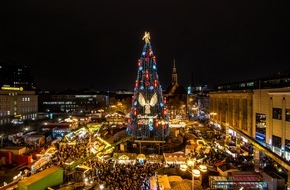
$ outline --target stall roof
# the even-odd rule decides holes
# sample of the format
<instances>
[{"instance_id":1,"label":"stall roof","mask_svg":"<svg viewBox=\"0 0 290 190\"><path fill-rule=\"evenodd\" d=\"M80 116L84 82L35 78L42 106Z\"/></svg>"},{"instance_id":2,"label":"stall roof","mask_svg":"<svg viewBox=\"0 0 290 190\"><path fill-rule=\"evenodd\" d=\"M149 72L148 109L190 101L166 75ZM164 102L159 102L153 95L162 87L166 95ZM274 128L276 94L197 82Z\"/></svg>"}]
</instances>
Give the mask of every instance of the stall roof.
<instances>
[{"instance_id":1,"label":"stall roof","mask_svg":"<svg viewBox=\"0 0 290 190\"><path fill-rule=\"evenodd\" d=\"M26 178L19 182L26 185L27 185L27 186L33 183L34 183L40 179L51 174L60 170L61 170L63 169L57 166L53 166L53 167L48 168L44 170L30 176L31 177Z\"/></svg>"},{"instance_id":2,"label":"stall roof","mask_svg":"<svg viewBox=\"0 0 290 190\"><path fill-rule=\"evenodd\" d=\"M260 181L259 175L255 173L251 173L239 172L233 172L231 176L232 180L235 181L251 182L256 181Z\"/></svg>"},{"instance_id":3,"label":"stall roof","mask_svg":"<svg viewBox=\"0 0 290 190\"><path fill-rule=\"evenodd\" d=\"M186 158L184 153L163 153L164 158L167 163L182 163L186 162Z\"/></svg>"},{"instance_id":4,"label":"stall roof","mask_svg":"<svg viewBox=\"0 0 290 190\"><path fill-rule=\"evenodd\" d=\"M167 175L160 175L156 176L158 177L158 185L159 187L163 187L164 190L171 190L171 188L168 177Z\"/></svg>"}]
</instances>

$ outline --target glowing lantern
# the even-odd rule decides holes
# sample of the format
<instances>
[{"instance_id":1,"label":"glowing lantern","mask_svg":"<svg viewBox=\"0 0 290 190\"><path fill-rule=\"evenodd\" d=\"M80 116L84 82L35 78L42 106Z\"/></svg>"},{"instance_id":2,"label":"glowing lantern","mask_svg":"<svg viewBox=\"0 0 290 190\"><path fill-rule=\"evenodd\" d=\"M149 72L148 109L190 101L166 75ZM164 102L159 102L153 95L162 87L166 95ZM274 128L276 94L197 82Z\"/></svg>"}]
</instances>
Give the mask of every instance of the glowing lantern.
<instances>
[{"instance_id":1,"label":"glowing lantern","mask_svg":"<svg viewBox=\"0 0 290 190\"><path fill-rule=\"evenodd\" d=\"M138 67L140 67L141 63L140 59L138 59Z\"/></svg>"},{"instance_id":2,"label":"glowing lantern","mask_svg":"<svg viewBox=\"0 0 290 190\"><path fill-rule=\"evenodd\" d=\"M166 115L166 108L163 108L163 114Z\"/></svg>"},{"instance_id":3,"label":"glowing lantern","mask_svg":"<svg viewBox=\"0 0 290 190\"><path fill-rule=\"evenodd\" d=\"M157 85L157 80L155 80L154 82L154 86L156 89Z\"/></svg>"},{"instance_id":4,"label":"glowing lantern","mask_svg":"<svg viewBox=\"0 0 290 190\"><path fill-rule=\"evenodd\" d=\"M148 56L150 56L150 58L153 54L152 50L150 48L148 51Z\"/></svg>"},{"instance_id":5,"label":"glowing lantern","mask_svg":"<svg viewBox=\"0 0 290 190\"><path fill-rule=\"evenodd\" d=\"M134 108L133 112L135 116L137 115L136 108Z\"/></svg>"},{"instance_id":6,"label":"glowing lantern","mask_svg":"<svg viewBox=\"0 0 290 190\"><path fill-rule=\"evenodd\" d=\"M195 168L192 172L193 176L196 177L200 177L200 171L196 169Z\"/></svg>"}]
</instances>

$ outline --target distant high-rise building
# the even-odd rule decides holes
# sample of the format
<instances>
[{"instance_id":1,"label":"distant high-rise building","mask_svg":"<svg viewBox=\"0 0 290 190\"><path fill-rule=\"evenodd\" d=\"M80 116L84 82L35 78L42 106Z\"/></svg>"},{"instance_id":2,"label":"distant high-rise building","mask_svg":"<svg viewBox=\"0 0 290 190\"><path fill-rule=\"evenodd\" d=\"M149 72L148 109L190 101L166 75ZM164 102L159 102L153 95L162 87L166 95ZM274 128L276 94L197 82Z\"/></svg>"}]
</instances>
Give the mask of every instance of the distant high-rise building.
<instances>
[{"instance_id":1,"label":"distant high-rise building","mask_svg":"<svg viewBox=\"0 0 290 190\"><path fill-rule=\"evenodd\" d=\"M2 61L1 59L0 64L0 125L12 123L16 124L25 120L34 119L37 117L38 107L38 95L35 94L34 79L30 74L28 66L22 66L18 65L13 62L11 63L8 61Z\"/></svg>"},{"instance_id":2,"label":"distant high-rise building","mask_svg":"<svg viewBox=\"0 0 290 190\"><path fill-rule=\"evenodd\" d=\"M4 63L0 62L0 87L21 87L25 90L35 90L34 78L30 75L29 67L25 66L18 65L13 63Z\"/></svg>"}]
</instances>

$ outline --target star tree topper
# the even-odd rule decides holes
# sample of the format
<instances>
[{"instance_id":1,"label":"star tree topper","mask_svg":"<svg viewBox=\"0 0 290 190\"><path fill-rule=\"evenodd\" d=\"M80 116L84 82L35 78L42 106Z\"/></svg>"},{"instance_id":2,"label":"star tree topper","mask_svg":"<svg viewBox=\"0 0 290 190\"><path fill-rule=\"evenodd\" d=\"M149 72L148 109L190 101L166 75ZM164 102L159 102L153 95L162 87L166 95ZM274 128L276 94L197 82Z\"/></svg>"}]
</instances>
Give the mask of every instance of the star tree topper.
<instances>
[{"instance_id":1,"label":"star tree topper","mask_svg":"<svg viewBox=\"0 0 290 190\"><path fill-rule=\"evenodd\" d=\"M145 31L145 33L142 39L143 41L144 39L146 43L150 43L150 33Z\"/></svg>"}]
</instances>

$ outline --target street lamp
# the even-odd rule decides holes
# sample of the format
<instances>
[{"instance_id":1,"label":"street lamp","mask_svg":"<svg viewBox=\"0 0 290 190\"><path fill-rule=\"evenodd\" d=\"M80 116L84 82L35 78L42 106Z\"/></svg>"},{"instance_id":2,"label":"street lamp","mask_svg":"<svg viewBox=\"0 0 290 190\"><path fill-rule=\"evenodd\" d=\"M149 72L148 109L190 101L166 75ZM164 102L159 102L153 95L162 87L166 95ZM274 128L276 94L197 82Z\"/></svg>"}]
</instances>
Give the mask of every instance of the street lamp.
<instances>
[{"instance_id":1,"label":"street lamp","mask_svg":"<svg viewBox=\"0 0 290 190\"><path fill-rule=\"evenodd\" d=\"M200 171L198 169L194 169L195 164L196 160L196 158L192 159L188 159L186 163L186 166L185 164L180 166L180 168L183 172L184 171L188 170L192 175L192 190L194 190L194 179L200 177Z\"/></svg>"},{"instance_id":2,"label":"street lamp","mask_svg":"<svg viewBox=\"0 0 290 190\"><path fill-rule=\"evenodd\" d=\"M99 187L100 190L103 190L104 189L104 185L102 184L100 184Z\"/></svg>"},{"instance_id":3,"label":"street lamp","mask_svg":"<svg viewBox=\"0 0 290 190\"><path fill-rule=\"evenodd\" d=\"M168 124L168 122L162 119L163 120L158 121L158 124L161 125L162 129L162 139L164 142L164 132L165 128Z\"/></svg>"},{"instance_id":4,"label":"street lamp","mask_svg":"<svg viewBox=\"0 0 290 190\"><path fill-rule=\"evenodd\" d=\"M207 166L205 165L199 165L199 170L204 173L207 172Z\"/></svg>"},{"instance_id":5,"label":"street lamp","mask_svg":"<svg viewBox=\"0 0 290 190\"><path fill-rule=\"evenodd\" d=\"M192 190L194 190L194 181L195 175L198 175L198 172L194 170L194 166L195 164L196 158L192 159L187 160L187 165L191 171L192 177Z\"/></svg>"},{"instance_id":6,"label":"street lamp","mask_svg":"<svg viewBox=\"0 0 290 190\"><path fill-rule=\"evenodd\" d=\"M29 127L26 127L23 129L26 134L30 129L29 128Z\"/></svg>"}]
</instances>

